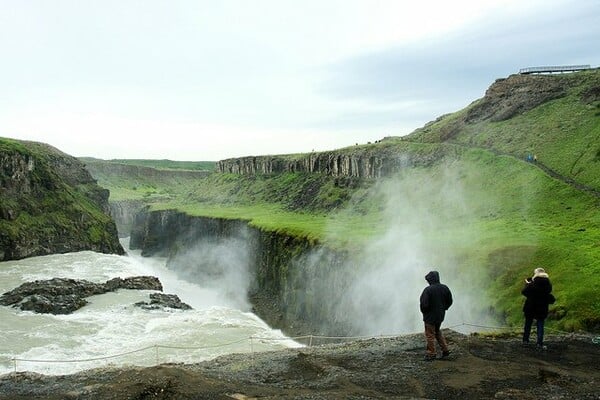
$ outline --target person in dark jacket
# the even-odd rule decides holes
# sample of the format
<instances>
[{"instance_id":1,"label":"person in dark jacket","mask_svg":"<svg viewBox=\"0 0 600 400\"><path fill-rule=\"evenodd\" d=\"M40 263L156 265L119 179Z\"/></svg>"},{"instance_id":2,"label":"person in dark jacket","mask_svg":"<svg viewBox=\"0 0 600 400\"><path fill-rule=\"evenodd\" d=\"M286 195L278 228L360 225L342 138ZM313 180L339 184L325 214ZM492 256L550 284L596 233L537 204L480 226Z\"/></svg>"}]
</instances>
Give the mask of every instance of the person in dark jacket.
<instances>
[{"instance_id":1,"label":"person in dark jacket","mask_svg":"<svg viewBox=\"0 0 600 400\"><path fill-rule=\"evenodd\" d=\"M439 273L436 271L430 271L425 277L429 285L423 291L420 297L420 309L423 315L423 319L425 327L426 347L427 350L425 360L434 360L436 356L435 342L436 340L442 351L442 357L445 358L450 354L447 343L440 329L442 323L444 319L446 310L452 305L453 301L452 295L450 289L445 285L440 282Z\"/></svg>"},{"instance_id":2,"label":"person in dark jacket","mask_svg":"<svg viewBox=\"0 0 600 400\"><path fill-rule=\"evenodd\" d=\"M530 334L534 318L536 320L537 326L537 346L540 350L546 348L543 343L544 331L544 322L548 315L549 305L554 302L554 296L551 294L552 290L552 285L546 272L543 268L535 268L533 278L527 278L522 293L526 298L523 308L525 319L525 323L523 335L523 345L529 344Z\"/></svg>"}]
</instances>

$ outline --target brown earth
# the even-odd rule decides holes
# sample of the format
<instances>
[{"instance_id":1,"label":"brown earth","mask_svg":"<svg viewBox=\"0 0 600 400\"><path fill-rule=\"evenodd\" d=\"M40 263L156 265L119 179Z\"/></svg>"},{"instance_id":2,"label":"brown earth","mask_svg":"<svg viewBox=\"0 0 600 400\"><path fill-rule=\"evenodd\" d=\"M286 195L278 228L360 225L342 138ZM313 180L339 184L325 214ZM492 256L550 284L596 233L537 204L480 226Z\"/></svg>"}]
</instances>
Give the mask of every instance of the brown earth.
<instances>
[{"instance_id":1,"label":"brown earth","mask_svg":"<svg viewBox=\"0 0 600 400\"><path fill-rule=\"evenodd\" d=\"M94 369L67 376L47 376L25 372L12 373L0 377L0 398L8 400L19 399L295 399L575 399L600 399L600 346L592 335L565 335L548 337L548 350L539 351L534 347L523 347L518 337L499 338L460 334L452 331L445 331L452 352L450 358L427 362L423 360L423 335L412 335L390 338L379 338L349 342L342 344L317 346L271 352L229 355L198 364L166 364L145 368Z\"/></svg>"}]
</instances>

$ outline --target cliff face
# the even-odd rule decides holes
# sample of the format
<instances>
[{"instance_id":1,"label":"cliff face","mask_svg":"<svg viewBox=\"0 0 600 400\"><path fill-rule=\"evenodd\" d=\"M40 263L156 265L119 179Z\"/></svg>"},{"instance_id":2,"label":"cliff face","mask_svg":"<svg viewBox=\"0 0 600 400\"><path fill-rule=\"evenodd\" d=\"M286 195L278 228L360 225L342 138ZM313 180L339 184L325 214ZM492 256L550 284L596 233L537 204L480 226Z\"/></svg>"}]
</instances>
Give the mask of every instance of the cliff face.
<instances>
[{"instance_id":1,"label":"cliff face","mask_svg":"<svg viewBox=\"0 0 600 400\"><path fill-rule=\"evenodd\" d=\"M114 219L117 229L119 237L125 237L130 236L135 218L138 212L142 210L146 205L142 200L121 200L119 201L109 201L110 214Z\"/></svg>"},{"instance_id":2,"label":"cliff face","mask_svg":"<svg viewBox=\"0 0 600 400\"><path fill-rule=\"evenodd\" d=\"M569 81L559 80L555 76L543 75L526 75L514 74L505 79L498 79L488 88L482 100L468 112L465 118L465 123L476 123L487 119L493 122L506 120L536 107L546 102L566 95L569 85Z\"/></svg>"},{"instance_id":3,"label":"cliff face","mask_svg":"<svg viewBox=\"0 0 600 400\"><path fill-rule=\"evenodd\" d=\"M274 232L267 232L249 226L245 221L195 217L171 210L141 212L137 215L132 232L130 243L131 249L141 249L144 256L168 256L167 266L181 275L185 274L187 279L207 284L205 280L228 272L215 267L214 263L205 262L215 250L223 243L227 243L228 250L217 257L230 259L235 249L245 248L239 263L244 264L247 270L234 270L235 276L245 278L235 282L247 284L247 297L251 302L254 312L271 326L282 329L289 333L302 334L309 332L320 332L324 334L340 334L348 331L348 322L342 317L334 319L332 293L342 293L350 273L342 268L347 255L330 250L304 239ZM243 290L237 284L230 292ZM193 249L202 248L203 252Z\"/></svg>"},{"instance_id":4,"label":"cliff face","mask_svg":"<svg viewBox=\"0 0 600 400\"><path fill-rule=\"evenodd\" d=\"M400 138L387 138L382 140L380 144L371 144L351 147L334 151L293 155L254 156L222 160L217 163L216 170L221 173L230 173L247 175L264 174L276 174L288 172L319 173L336 177L350 177L370 179L379 178L399 171L408 166L429 166L441 157L445 151L440 149L433 151L429 149L414 148L410 149L404 146Z\"/></svg>"},{"instance_id":5,"label":"cliff face","mask_svg":"<svg viewBox=\"0 0 600 400\"><path fill-rule=\"evenodd\" d=\"M124 253L117 236L115 224L108 214L109 210L108 200L109 192L99 187L81 163L75 158L61 152L45 144L0 138L0 261L40 255L86 250L120 254Z\"/></svg>"},{"instance_id":6,"label":"cliff face","mask_svg":"<svg viewBox=\"0 0 600 400\"><path fill-rule=\"evenodd\" d=\"M390 160L374 156L366 158L363 154L355 155L347 155L331 152L307 154L292 160L276 156L247 157L223 160L217 163L217 171L224 173L232 173L249 175L260 174L270 174L288 172L304 172L313 173L317 172L335 176L345 176L367 178L375 178L381 176L384 170L391 167Z\"/></svg>"}]
</instances>

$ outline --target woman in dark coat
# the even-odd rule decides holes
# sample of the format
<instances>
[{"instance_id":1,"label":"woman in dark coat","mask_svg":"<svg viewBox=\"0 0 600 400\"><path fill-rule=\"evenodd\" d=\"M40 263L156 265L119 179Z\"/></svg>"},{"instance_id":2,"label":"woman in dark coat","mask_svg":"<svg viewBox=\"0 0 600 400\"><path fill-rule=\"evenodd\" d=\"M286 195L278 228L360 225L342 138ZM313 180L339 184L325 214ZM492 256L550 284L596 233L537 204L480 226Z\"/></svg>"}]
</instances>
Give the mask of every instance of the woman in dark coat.
<instances>
[{"instance_id":1,"label":"woman in dark coat","mask_svg":"<svg viewBox=\"0 0 600 400\"><path fill-rule=\"evenodd\" d=\"M552 285L547 274L543 268L535 268L533 277L526 279L526 284L521 293L526 297L523 309L525 317L525 323L523 337L523 343L528 344L534 318L537 323L537 346L541 349L546 349L543 343L544 329L544 322L548 315L549 304L554 303L554 298L551 294L552 290Z\"/></svg>"}]
</instances>

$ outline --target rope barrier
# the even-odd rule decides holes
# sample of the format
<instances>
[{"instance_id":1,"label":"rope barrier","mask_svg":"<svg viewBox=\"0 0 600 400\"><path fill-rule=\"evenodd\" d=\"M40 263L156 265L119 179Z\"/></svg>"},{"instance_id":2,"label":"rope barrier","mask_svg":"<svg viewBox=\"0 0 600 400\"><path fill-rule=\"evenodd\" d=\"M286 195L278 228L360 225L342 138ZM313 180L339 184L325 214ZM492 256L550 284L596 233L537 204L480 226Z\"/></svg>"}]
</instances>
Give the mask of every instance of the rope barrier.
<instances>
[{"instance_id":1,"label":"rope barrier","mask_svg":"<svg viewBox=\"0 0 600 400\"><path fill-rule=\"evenodd\" d=\"M206 346L183 346L161 345L154 345L157 347L168 349L191 350L196 350L207 349L211 348L224 347L235 344L248 340L245 338L239 340L222 344ZM252 338L251 336L250 339Z\"/></svg>"},{"instance_id":2,"label":"rope barrier","mask_svg":"<svg viewBox=\"0 0 600 400\"><path fill-rule=\"evenodd\" d=\"M155 349L155 354L156 364L159 365L159 349L184 350L198 350L224 347L240 343L249 340L251 353L254 354L254 340L265 341L296 341L308 339L309 343L308 346L311 347L314 339L329 340L353 340L376 339L394 338L399 335L358 336L338 336L304 335L293 337L277 338L256 336L252 336L234 341L215 345L195 346L184 346L164 345L158 344L117 354L99 357L94 357L78 359L29 359L14 357L9 359L4 358L14 364L14 371L17 372L17 362L56 363L74 363L96 361L111 359L146 351L150 349ZM485 329L501 329L514 330L516 327L506 326L490 326L466 323L465 322L448 327L447 329L453 329L462 326L466 326ZM550 328L546 328L546 330L567 334L573 333ZM592 338L592 343L596 344L600 344L600 336Z\"/></svg>"},{"instance_id":3,"label":"rope barrier","mask_svg":"<svg viewBox=\"0 0 600 400\"><path fill-rule=\"evenodd\" d=\"M498 329L503 330L501 329L510 330L516 329L514 327L506 326L489 326L464 323L465 322L448 327L447 329L452 329L463 326L475 327L479 328L492 329Z\"/></svg>"},{"instance_id":4,"label":"rope barrier","mask_svg":"<svg viewBox=\"0 0 600 400\"><path fill-rule=\"evenodd\" d=\"M221 347L224 347L242 342L248 340L245 338L236 341L210 346L183 346L161 345L154 345L117 354L107 356L78 359L29 359L13 357L9 360L14 363L14 372L17 373L17 362L53 363L74 363L96 361L111 359L133 354L151 349L155 349L156 364L159 365L159 354L158 349L160 348L182 350L197 350Z\"/></svg>"},{"instance_id":5,"label":"rope barrier","mask_svg":"<svg viewBox=\"0 0 600 400\"><path fill-rule=\"evenodd\" d=\"M155 347L157 346L148 346L143 348L108 356L90 358L82 359L73 359L69 360L65 359L54 360L42 359L30 359L16 358L12 358L13 361L35 362L42 363L72 363L83 362L96 361L108 359L115 358L136 353L141 352Z\"/></svg>"}]
</instances>

